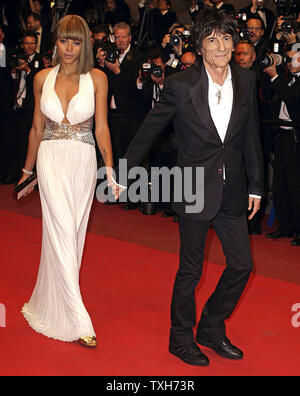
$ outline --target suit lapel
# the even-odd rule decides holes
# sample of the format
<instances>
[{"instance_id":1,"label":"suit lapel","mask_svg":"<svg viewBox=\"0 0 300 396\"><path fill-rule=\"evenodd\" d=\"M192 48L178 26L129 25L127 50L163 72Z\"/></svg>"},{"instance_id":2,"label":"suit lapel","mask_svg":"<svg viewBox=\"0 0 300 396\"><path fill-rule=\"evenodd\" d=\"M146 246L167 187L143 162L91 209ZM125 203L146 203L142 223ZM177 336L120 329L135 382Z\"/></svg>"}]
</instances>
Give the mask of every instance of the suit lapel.
<instances>
[{"instance_id":1,"label":"suit lapel","mask_svg":"<svg viewBox=\"0 0 300 396\"><path fill-rule=\"evenodd\" d=\"M238 109L241 104L242 91L241 86L242 82L240 81L238 72L235 66L230 64L232 77L233 95L233 104L230 118L227 130L225 137L225 142L228 140L231 134L234 130L233 125L235 118L236 120L236 115L238 115Z\"/></svg>"},{"instance_id":2,"label":"suit lapel","mask_svg":"<svg viewBox=\"0 0 300 396\"><path fill-rule=\"evenodd\" d=\"M208 79L206 71L203 63L200 67L200 74L197 70L197 76L198 80L196 84L190 91L190 95L194 106L199 116L205 125L206 124L208 128L215 138L220 139L218 132L212 119L209 107L208 100Z\"/></svg>"}]
</instances>

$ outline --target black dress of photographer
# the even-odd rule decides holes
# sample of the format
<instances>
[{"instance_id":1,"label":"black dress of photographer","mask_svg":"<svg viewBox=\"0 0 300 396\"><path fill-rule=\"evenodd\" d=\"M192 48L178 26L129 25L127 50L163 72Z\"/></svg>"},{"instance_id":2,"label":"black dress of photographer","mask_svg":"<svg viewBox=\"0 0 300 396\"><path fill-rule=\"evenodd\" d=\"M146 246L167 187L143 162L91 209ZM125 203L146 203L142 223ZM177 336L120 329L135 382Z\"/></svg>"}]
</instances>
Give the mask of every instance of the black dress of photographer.
<instances>
[{"instance_id":1,"label":"black dress of photographer","mask_svg":"<svg viewBox=\"0 0 300 396\"><path fill-rule=\"evenodd\" d=\"M300 172L300 52L294 51L288 51L286 61L289 72L288 75L285 70L280 72L276 70L276 65L268 67L265 71L268 75L270 79L270 83L267 88L270 96L274 98L273 105L273 118L277 124L277 135L274 145L274 168L273 191L273 201L278 225L278 229L274 232L267 234L267 237L274 239L285 237L295 237L291 243L294 246L300 246L300 180L299 176Z\"/></svg>"},{"instance_id":2,"label":"black dress of photographer","mask_svg":"<svg viewBox=\"0 0 300 396\"><path fill-rule=\"evenodd\" d=\"M24 53L19 55L15 58L18 63L12 68L10 77L14 80L15 91L11 93L14 95L14 110L12 114L11 131L10 131L14 136L13 146L8 148L11 154L11 158L15 158L15 166L16 177L18 172L24 165L26 157L28 144L28 136L32 123L34 108L34 103L33 82L35 74L42 69L42 60L39 54L36 52L29 56Z\"/></svg>"}]
</instances>

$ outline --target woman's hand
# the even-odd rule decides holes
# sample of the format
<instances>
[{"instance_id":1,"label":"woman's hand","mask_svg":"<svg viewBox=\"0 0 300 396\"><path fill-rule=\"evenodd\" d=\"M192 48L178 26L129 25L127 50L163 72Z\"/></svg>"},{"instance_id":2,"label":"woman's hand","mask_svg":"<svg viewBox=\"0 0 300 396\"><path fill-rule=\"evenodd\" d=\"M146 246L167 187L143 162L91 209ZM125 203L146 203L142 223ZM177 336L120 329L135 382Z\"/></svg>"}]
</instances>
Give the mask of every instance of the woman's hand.
<instances>
[{"instance_id":1,"label":"woman's hand","mask_svg":"<svg viewBox=\"0 0 300 396\"><path fill-rule=\"evenodd\" d=\"M25 181L31 176L29 175L27 175L23 173L23 174L19 181L17 185L19 186L21 184ZM25 197L32 193L35 187L32 187L26 192L27 193L22 196Z\"/></svg>"}]
</instances>

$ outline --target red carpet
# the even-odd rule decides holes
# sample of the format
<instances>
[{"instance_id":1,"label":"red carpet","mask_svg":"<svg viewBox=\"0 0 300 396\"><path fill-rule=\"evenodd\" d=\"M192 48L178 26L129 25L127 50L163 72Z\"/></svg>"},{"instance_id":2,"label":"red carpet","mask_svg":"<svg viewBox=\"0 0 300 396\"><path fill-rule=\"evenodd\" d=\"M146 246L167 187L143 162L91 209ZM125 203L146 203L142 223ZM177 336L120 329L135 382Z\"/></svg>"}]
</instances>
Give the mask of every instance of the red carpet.
<instances>
[{"instance_id":1,"label":"red carpet","mask_svg":"<svg viewBox=\"0 0 300 396\"><path fill-rule=\"evenodd\" d=\"M217 356L214 352L204 348L211 361L209 368L199 368L186 365L168 353L169 317L169 307L173 280L176 272L178 257L171 253L90 233L88 234L81 279L82 294L87 308L92 318L99 342L98 349L90 351L76 344L63 343L46 338L30 329L20 313L23 304L30 296L34 286L39 262L41 235L41 224L40 220L0 210L0 236L1 240L0 255L0 302L6 306L7 316L6 328L0 328L0 375L92 375L111 376L130 375L134 376L195 375L259 375L299 375L300 369L300 328L294 328L291 323L292 316L291 307L300 300L299 285L257 275L253 275L239 308L227 325L229 337L245 351L245 359L239 362L226 360ZM207 263L204 278L198 290L199 311L216 284L223 266Z\"/></svg>"}]
</instances>

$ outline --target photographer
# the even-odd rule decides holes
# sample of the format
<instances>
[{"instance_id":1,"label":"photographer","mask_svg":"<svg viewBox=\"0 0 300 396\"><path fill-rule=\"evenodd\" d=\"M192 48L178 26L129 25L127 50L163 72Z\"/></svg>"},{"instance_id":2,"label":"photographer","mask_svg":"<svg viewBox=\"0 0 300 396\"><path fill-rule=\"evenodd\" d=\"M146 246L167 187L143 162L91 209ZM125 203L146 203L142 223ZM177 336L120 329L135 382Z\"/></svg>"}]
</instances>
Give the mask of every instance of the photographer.
<instances>
[{"instance_id":1,"label":"photographer","mask_svg":"<svg viewBox=\"0 0 300 396\"><path fill-rule=\"evenodd\" d=\"M247 30L249 34L248 40L254 45L257 59L261 58L266 52L270 44L270 40L265 37L265 32L264 23L262 19L257 15L254 15L248 18L246 25L247 25Z\"/></svg>"},{"instance_id":2,"label":"photographer","mask_svg":"<svg viewBox=\"0 0 300 396\"><path fill-rule=\"evenodd\" d=\"M252 16L258 15L262 20L264 25L264 29L265 35L266 37L270 38L274 24L275 18L273 12L269 9L265 7L264 8L266 1L264 0L252 0L248 7L243 8L238 12L242 13L246 13L248 18L248 19L254 17Z\"/></svg>"},{"instance_id":3,"label":"photographer","mask_svg":"<svg viewBox=\"0 0 300 396\"><path fill-rule=\"evenodd\" d=\"M94 53L95 67L100 69L105 72L105 59L106 57L105 52L103 52L104 41L108 38L109 34L109 30L106 24L100 24L100 25L96 25L92 30L92 38Z\"/></svg>"},{"instance_id":4,"label":"photographer","mask_svg":"<svg viewBox=\"0 0 300 396\"><path fill-rule=\"evenodd\" d=\"M124 22L130 25L130 9L126 2L123 0L108 0L106 1L107 11L104 18L104 23L109 26L110 26L111 30L117 23Z\"/></svg>"},{"instance_id":5,"label":"photographer","mask_svg":"<svg viewBox=\"0 0 300 396\"><path fill-rule=\"evenodd\" d=\"M139 3L139 12L140 14L139 25L141 29L141 22L143 18L146 7L149 7L149 11L147 25L149 40L153 40L157 46L161 45L162 40L164 36L168 33L169 28L176 22L177 18L176 13L170 10L171 6L171 0L157 0L157 7L154 6L153 1L141 0Z\"/></svg>"},{"instance_id":6,"label":"photographer","mask_svg":"<svg viewBox=\"0 0 300 396\"><path fill-rule=\"evenodd\" d=\"M300 11L297 12L299 13L292 15L288 16L280 15L277 19L277 23L276 28L277 26L276 40L280 41L284 41L289 45L291 45L295 43L300 41Z\"/></svg>"},{"instance_id":7,"label":"photographer","mask_svg":"<svg viewBox=\"0 0 300 396\"><path fill-rule=\"evenodd\" d=\"M286 53L286 59L288 75L284 72L279 72L275 62L263 71L270 77L270 82L269 89L275 100L273 106L275 119L279 119L277 131L277 136L274 147L274 167L273 190L273 200L278 226L277 230L267 234L267 238L276 239L287 237L294 238L291 242L291 246L300 246L300 180L299 176L300 172L300 78L300 52L296 50L299 45L298 43L290 48Z\"/></svg>"},{"instance_id":8,"label":"photographer","mask_svg":"<svg viewBox=\"0 0 300 396\"><path fill-rule=\"evenodd\" d=\"M13 85L11 80L9 77L9 71L6 65L6 48L3 43L4 37L4 32L2 27L0 24L0 93L1 91L0 100L0 136L1 140L0 151L0 184L5 184L6 180L8 177L10 169L9 168L9 159L7 149L9 140L11 136L8 129L9 113L12 109L13 103L9 100L10 96L10 93L13 89Z\"/></svg>"},{"instance_id":9,"label":"photographer","mask_svg":"<svg viewBox=\"0 0 300 396\"><path fill-rule=\"evenodd\" d=\"M137 88L140 90L141 98L147 112L150 112L159 101L162 90L163 90L165 79L170 73L170 69L166 64L167 59L161 50L156 48L147 52L146 57L146 63L143 63L143 67L139 72L139 76L137 80ZM152 167L167 167L170 169L176 165L176 140L173 125L173 121L166 127L164 132L154 145L149 155L149 165ZM177 215L172 211L170 202L166 203L160 202L154 209L152 204L149 203L151 210L151 214L158 209L163 209L163 217L173 217L173 221L177 221ZM150 209L147 208L146 214L150 214ZM143 211L144 212L145 205L142 205Z\"/></svg>"},{"instance_id":10,"label":"photographer","mask_svg":"<svg viewBox=\"0 0 300 396\"><path fill-rule=\"evenodd\" d=\"M52 37L50 31L46 30L48 29L41 25L41 17L39 14L31 13L27 18L27 27L28 31L33 31L37 36L37 43L36 52L40 54L42 54L52 49Z\"/></svg>"},{"instance_id":11,"label":"photographer","mask_svg":"<svg viewBox=\"0 0 300 396\"><path fill-rule=\"evenodd\" d=\"M24 165L27 153L28 137L32 122L34 106L33 81L35 74L43 68L42 60L40 56L36 51L37 41L37 37L35 33L31 32L25 32L21 39L21 53L13 54L8 62L11 69L11 74L10 79L14 81L15 89L11 91L11 96L15 104L13 113L11 115L11 125L9 133L14 137L11 145L8 149L13 162L12 166L13 171L6 181L8 185L18 180L18 172Z\"/></svg>"},{"instance_id":12,"label":"photographer","mask_svg":"<svg viewBox=\"0 0 300 396\"><path fill-rule=\"evenodd\" d=\"M114 163L117 167L119 158L125 153L130 142L134 136L145 116L145 110L139 98L136 81L142 62L141 56L139 54L131 44L132 39L130 26L125 23L118 23L114 28L115 45L117 52L117 59L107 59L107 56L114 53L107 53L105 63L105 68L109 83L108 103L109 109L109 122L114 158Z\"/></svg>"}]
</instances>

